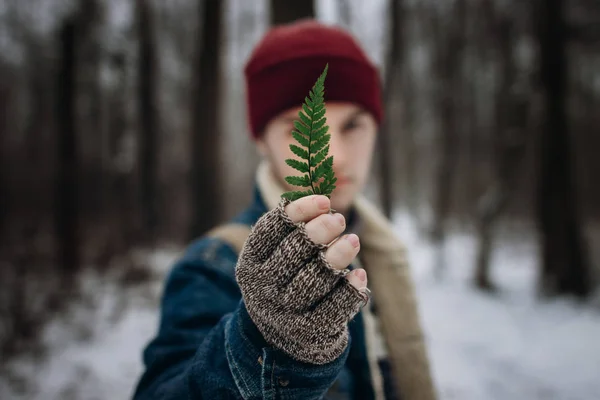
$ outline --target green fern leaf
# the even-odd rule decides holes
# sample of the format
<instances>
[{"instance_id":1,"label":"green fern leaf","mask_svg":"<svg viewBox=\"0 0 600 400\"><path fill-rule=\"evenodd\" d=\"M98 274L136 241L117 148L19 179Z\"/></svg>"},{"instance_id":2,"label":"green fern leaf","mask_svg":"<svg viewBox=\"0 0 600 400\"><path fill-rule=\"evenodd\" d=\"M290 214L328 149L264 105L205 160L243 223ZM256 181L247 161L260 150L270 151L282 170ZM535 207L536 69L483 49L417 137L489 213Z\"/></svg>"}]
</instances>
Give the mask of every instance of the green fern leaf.
<instances>
[{"instance_id":1,"label":"green fern leaf","mask_svg":"<svg viewBox=\"0 0 600 400\"><path fill-rule=\"evenodd\" d=\"M285 178L286 182L287 182L292 185L302 187L309 187L311 186L311 182L308 174L300 177L296 176L289 176Z\"/></svg>"},{"instance_id":2,"label":"green fern leaf","mask_svg":"<svg viewBox=\"0 0 600 400\"><path fill-rule=\"evenodd\" d=\"M294 159L287 159L286 162L288 165L302 173L308 173L310 169L308 164Z\"/></svg>"},{"instance_id":3,"label":"green fern leaf","mask_svg":"<svg viewBox=\"0 0 600 400\"><path fill-rule=\"evenodd\" d=\"M325 115L326 109L325 111L325 107L324 107L320 110L315 112L313 118L315 119L313 120L318 120L322 119Z\"/></svg>"},{"instance_id":4,"label":"green fern leaf","mask_svg":"<svg viewBox=\"0 0 600 400\"><path fill-rule=\"evenodd\" d=\"M311 150L314 152L318 152L326 146L329 142L331 136L330 134L326 134L318 140L311 145Z\"/></svg>"},{"instance_id":5,"label":"green fern leaf","mask_svg":"<svg viewBox=\"0 0 600 400\"><path fill-rule=\"evenodd\" d=\"M293 153L302 159L308 159L309 157L309 152L297 146L292 144L291 146L290 144L290 148Z\"/></svg>"},{"instance_id":6,"label":"green fern leaf","mask_svg":"<svg viewBox=\"0 0 600 400\"><path fill-rule=\"evenodd\" d=\"M320 140L322 137L324 135L328 133L329 127L326 125L324 126L313 133L312 139L316 141L316 140Z\"/></svg>"},{"instance_id":7,"label":"green fern leaf","mask_svg":"<svg viewBox=\"0 0 600 400\"><path fill-rule=\"evenodd\" d=\"M322 194L330 196L335 188L335 178L333 170L333 156L328 157L330 136L325 116L326 112L324 98L325 86L324 84L328 69L327 64L306 98L298 114L299 120L294 121L294 128L292 136L300 146L291 143L290 150L301 160L293 159L286 160L287 165L302 173L302 176L291 176L285 177L286 182L294 186L311 188L308 190L292 191L284 193L282 197L293 201L312 194Z\"/></svg>"},{"instance_id":8,"label":"green fern leaf","mask_svg":"<svg viewBox=\"0 0 600 400\"><path fill-rule=\"evenodd\" d=\"M311 167L315 167L323 161L327 155L329 150L329 146L326 146L323 150L319 151L315 156L311 158Z\"/></svg>"},{"instance_id":9,"label":"green fern leaf","mask_svg":"<svg viewBox=\"0 0 600 400\"><path fill-rule=\"evenodd\" d=\"M311 115L312 111L311 110L308 106L306 102L302 105L302 110L306 116Z\"/></svg>"},{"instance_id":10,"label":"green fern leaf","mask_svg":"<svg viewBox=\"0 0 600 400\"><path fill-rule=\"evenodd\" d=\"M296 141L302 145L304 147L309 147L310 143L309 139L308 139L300 133L296 131L292 131L292 135Z\"/></svg>"},{"instance_id":11,"label":"green fern leaf","mask_svg":"<svg viewBox=\"0 0 600 400\"><path fill-rule=\"evenodd\" d=\"M317 134L320 130L325 124L326 122L326 118L321 118L321 119L314 122L312 126L313 134L313 135L317 135ZM314 140L315 140L314 136L313 139Z\"/></svg>"},{"instance_id":12,"label":"green fern leaf","mask_svg":"<svg viewBox=\"0 0 600 400\"><path fill-rule=\"evenodd\" d=\"M331 156L326 159L314 169L314 170L311 177L313 183L318 181L321 177L326 177L328 172L331 170L333 162L333 157Z\"/></svg>"},{"instance_id":13,"label":"green fern leaf","mask_svg":"<svg viewBox=\"0 0 600 400\"><path fill-rule=\"evenodd\" d=\"M314 106L314 104L311 99L308 98L310 97L305 97L305 101L306 105L310 108L313 108ZM310 94L312 95L312 91ZM311 114L309 113L308 113L309 115Z\"/></svg>"},{"instance_id":14,"label":"green fern leaf","mask_svg":"<svg viewBox=\"0 0 600 400\"><path fill-rule=\"evenodd\" d=\"M309 137L310 137L311 130L310 126L304 125L302 122L298 121L294 121L294 126L298 132L302 133L304 136Z\"/></svg>"},{"instance_id":15,"label":"green fern leaf","mask_svg":"<svg viewBox=\"0 0 600 400\"><path fill-rule=\"evenodd\" d=\"M305 112L301 111L298 114L300 119L306 126L310 126L311 122L310 117L309 119Z\"/></svg>"},{"instance_id":16,"label":"green fern leaf","mask_svg":"<svg viewBox=\"0 0 600 400\"><path fill-rule=\"evenodd\" d=\"M310 191L297 191L287 192L282 195L282 197L288 199L292 201L294 201L301 198L306 196L312 194L312 191L308 190Z\"/></svg>"}]
</instances>

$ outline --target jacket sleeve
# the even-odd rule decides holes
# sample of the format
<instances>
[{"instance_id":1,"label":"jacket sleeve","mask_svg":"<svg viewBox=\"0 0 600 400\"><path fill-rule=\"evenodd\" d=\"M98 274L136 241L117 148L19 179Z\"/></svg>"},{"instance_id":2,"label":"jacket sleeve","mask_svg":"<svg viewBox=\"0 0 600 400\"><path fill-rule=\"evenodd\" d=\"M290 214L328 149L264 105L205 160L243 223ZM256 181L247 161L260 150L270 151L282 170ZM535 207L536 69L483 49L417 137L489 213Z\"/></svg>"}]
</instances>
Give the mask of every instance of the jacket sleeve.
<instances>
[{"instance_id":1,"label":"jacket sleeve","mask_svg":"<svg viewBox=\"0 0 600 400\"><path fill-rule=\"evenodd\" d=\"M350 346L336 360L324 365L307 364L295 360L278 350L267 345L246 311L234 275L237 256L230 247L217 239L205 238L191 245L185 255L176 264L168 277L161 305L161 318L158 333L144 351L143 360L146 368L135 390L134 400L165 399L321 399L338 376L347 358Z\"/></svg>"}]
</instances>

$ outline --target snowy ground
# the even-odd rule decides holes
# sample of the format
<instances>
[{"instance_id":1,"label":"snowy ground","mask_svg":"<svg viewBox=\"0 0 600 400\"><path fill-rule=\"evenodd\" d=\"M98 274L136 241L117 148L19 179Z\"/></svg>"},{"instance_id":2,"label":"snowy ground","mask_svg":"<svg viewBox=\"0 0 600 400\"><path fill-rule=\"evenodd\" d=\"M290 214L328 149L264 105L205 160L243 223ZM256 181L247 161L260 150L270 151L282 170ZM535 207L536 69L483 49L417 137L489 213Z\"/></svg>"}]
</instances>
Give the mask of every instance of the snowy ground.
<instances>
[{"instance_id":1,"label":"snowy ground","mask_svg":"<svg viewBox=\"0 0 600 400\"><path fill-rule=\"evenodd\" d=\"M600 312L564 299L548 302L538 301L533 294L535 250L530 241L518 240L503 244L494 255L494 279L502 289L495 295L485 295L471 289L468 282L474 248L472 239L466 235L453 235L448 242L444 254L449 269L442 281L435 280L433 272L435 253L429 245L419 240L407 219L399 217L398 232L407 242L418 288L422 317L429 343L433 368L441 399L480 400L492 399L529 400L541 399L592 400L600 397ZM88 304L76 304L65 320L54 321L43 336L50 349L48 360L19 359L11 368L11 375L0 376L0 399L64 400L108 400L129 398L134 384L141 371L140 354L142 347L153 334L157 323L156 308L161 286L161 276L177 254L173 251L162 251L152 255L151 264L159 273L155 283L145 288L130 288L124 293L119 292L110 279L87 274L83 282L93 295L93 301Z\"/></svg>"},{"instance_id":2,"label":"snowy ground","mask_svg":"<svg viewBox=\"0 0 600 400\"><path fill-rule=\"evenodd\" d=\"M407 217L399 217L398 222L398 233L406 241L415 273L423 323L428 338L433 370L441 399L480 400L485 399L496 400L589 400L600 399L600 310L565 299L542 301L535 294L536 249L532 240L515 236L502 240L493 257L493 278L500 288L497 294L487 295L473 289L469 282L475 251L475 242L471 236L456 234L449 239L443 253L447 263L447 272L441 282L434 278L434 265L437 255L430 245L419 240Z\"/></svg>"},{"instance_id":3,"label":"snowy ground","mask_svg":"<svg viewBox=\"0 0 600 400\"><path fill-rule=\"evenodd\" d=\"M85 292L92 296L85 303L77 302L66 316L50 324L43 337L49 349L49 357L42 362L35 358L24 358L10 366L11 373L0 377L0 399L55 400L114 400L130 398L134 384L141 371L141 349L155 332L157 324L157 309L164 273L179 253L173 250L157 251L148 258L147 263L157 274L150 285L128 287L124 292L115 283L115 277L100 276L94 273L85 273L82 279Z\"/></svg>"}]
</instances>

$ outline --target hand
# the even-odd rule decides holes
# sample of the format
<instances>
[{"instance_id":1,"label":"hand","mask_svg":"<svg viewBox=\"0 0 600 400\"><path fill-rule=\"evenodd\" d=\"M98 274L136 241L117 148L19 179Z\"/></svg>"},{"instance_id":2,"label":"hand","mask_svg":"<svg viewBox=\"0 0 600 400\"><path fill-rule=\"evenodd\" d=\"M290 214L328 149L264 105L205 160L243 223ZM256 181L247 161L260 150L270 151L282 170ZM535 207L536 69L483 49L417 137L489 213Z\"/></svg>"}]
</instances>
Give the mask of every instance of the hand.
<instances>
[{"instance_id":1,"label":"hand","mask_svg":"<svg viewBox=\"0 0 600 400\"><path fill-rule=\"evenodd\" d=\"M291 203L285 207L285 212L294 223L306 223L305 228L309 238L317 244L328 244L337 239L325 252L325 258L334 269L343 270L349 266L357 255L360 249L360 240L356 234L350 234L339 237L346 227L345 217L341 213L330 214L331 203L328 197L321 195L314 195L305 197ZM357 289L361 289L367 286L367 275L365 269L355 269L345 277Z\"/></svg>"},{"instance_id":2,"label":"hand","mask_svg":"<svg viewBox=\"0 0 600 400\"><path fill-rule=\"evenodd\" d=\"M344 217L338 214L329 215L330 200L323 196L309 196L291 203L287 200L282 200L278 207L262 216L253 228L240 254L236 268L236 277L248 313L267 342L300 361L318 364L330 363L343 352L348 342L348 331L347 324L359 310L366 296L358 290L366 286L366 274L364 270L357 270L347 274L347 267L358 253L360 246L356 235L345 235L339 238L345 227ZM336 242L326 246L337 238Z\"/></svg>"}]
</instances>

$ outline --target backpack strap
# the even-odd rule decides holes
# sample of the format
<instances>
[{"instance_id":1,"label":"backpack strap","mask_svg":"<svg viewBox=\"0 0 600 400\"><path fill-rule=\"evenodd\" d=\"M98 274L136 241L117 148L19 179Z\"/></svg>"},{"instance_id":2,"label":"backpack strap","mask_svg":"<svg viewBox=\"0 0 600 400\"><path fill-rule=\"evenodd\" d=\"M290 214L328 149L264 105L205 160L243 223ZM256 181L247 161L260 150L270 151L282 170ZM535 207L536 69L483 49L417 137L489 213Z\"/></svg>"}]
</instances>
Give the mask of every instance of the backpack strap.
<instances>
[{"instance_id":1,"label":"backpack strap","mask_svg":"<svg viewBox=\"0 0 600 400\"><path fill-rule=\"evenodd\" d=\"M229 223L215 227L205 234L206 236L220 239L230 245L239 256L245 242L251 231L251 229L249 225L238 223Z\"/></svg>"}]
</instances>

